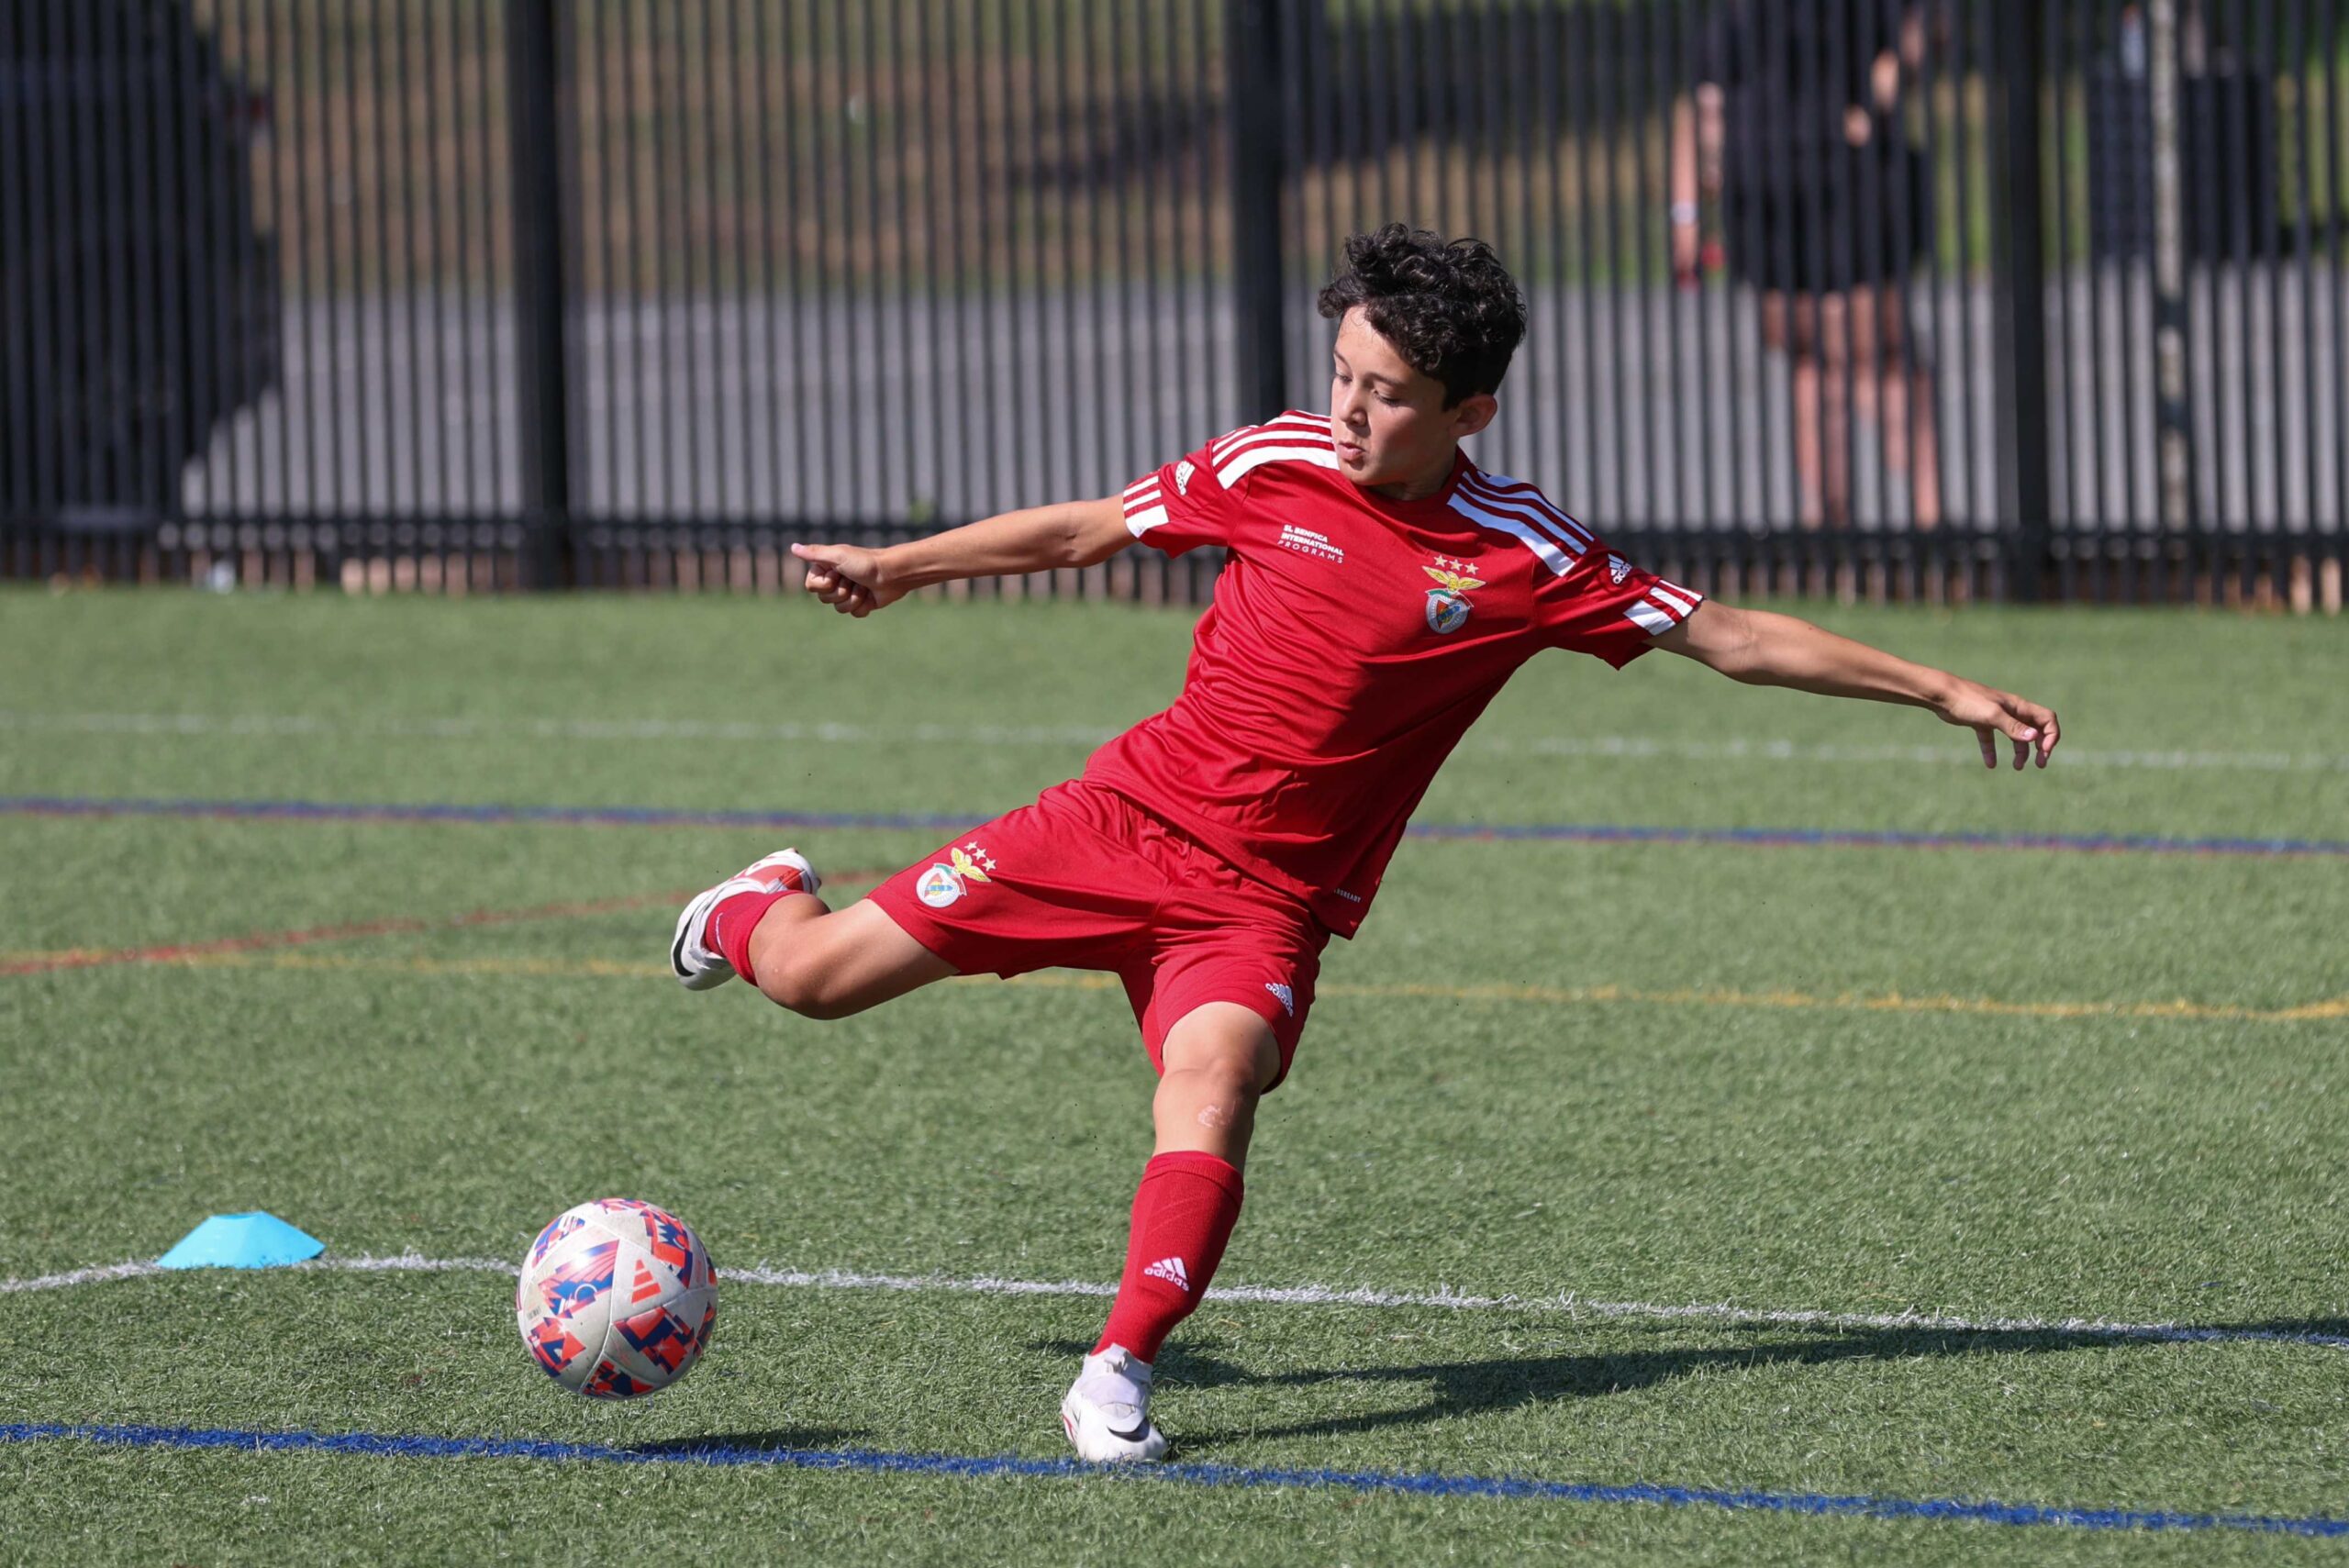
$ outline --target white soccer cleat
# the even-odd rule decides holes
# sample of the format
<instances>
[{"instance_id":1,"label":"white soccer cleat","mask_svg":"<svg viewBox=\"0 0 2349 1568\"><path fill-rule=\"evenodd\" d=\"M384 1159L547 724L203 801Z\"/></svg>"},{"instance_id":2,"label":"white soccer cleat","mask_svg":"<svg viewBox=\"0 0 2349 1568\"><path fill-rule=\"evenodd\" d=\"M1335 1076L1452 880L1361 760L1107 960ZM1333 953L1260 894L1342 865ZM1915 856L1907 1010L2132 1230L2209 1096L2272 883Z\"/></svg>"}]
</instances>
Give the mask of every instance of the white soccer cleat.
<instances>
[{"instance_id":1,"label":"white soccer cleat","mask_svg":"<svg viewBox=\"0 0 2349 1568\"><path fill-rule=\"evenodd\" d=\"M706 927L709 914L722 900L740 893L774 892L785 888L815 895L819 890L819 879L807 860L796 850L786 849L766 856L729 879L700 893L686 905L676 922L671 953L671 972L682 985L696 992L711 988L735 977L735 971L721 952L707 943Z\"/></svg>"},{"instance_id":2,"label":"white soccer cleat","mask_svg":"<svg viewBox=\"0 0 2349 1568\"><path fill-rule=\"evenodd\" d=\"M1147 1409L1152 1373L1152 1365L1134 1359L1122 1346L1113 1345L1107 1350L1085 1357L1079 1375L1062 1402L1063 1425L1080 1459L1091 1462L1149 1462L1163 1458L1168 1441L1149 1419Z\"/></svg>"}]
</instances>

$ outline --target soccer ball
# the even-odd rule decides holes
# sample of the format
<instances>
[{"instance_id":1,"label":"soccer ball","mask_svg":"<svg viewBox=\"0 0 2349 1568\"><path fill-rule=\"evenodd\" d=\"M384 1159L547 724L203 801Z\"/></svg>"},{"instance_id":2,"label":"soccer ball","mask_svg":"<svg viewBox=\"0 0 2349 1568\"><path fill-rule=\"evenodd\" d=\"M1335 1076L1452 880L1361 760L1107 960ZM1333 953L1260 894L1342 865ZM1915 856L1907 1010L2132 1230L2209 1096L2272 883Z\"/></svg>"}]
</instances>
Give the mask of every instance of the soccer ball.
<instances>
[{"instance_id":1,"label":"soccer ball","mask_svg":"<svg viewBox=\"0 0 2349 1568\"><path fill-rule=\"evenodd\" d=\"M715 1322L717 1282L707 1252L691 1229L663 1210L636 1200L609 1198L580 1204L557 1217L540 1233L523 1262L516 1302L517 1321L525 1345L541 1368L568 1390L598 1398L628 1398L657 1392L684 1375L706 1347Z\"/></svg>"}]
</instances>

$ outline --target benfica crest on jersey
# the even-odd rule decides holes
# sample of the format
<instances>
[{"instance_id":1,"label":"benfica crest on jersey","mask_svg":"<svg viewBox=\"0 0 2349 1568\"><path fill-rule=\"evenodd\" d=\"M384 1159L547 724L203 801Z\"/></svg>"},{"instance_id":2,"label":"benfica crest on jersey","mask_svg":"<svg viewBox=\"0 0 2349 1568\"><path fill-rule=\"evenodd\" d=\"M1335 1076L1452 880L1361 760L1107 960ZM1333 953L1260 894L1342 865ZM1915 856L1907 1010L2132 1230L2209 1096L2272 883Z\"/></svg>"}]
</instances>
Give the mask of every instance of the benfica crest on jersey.
<instances>
[{"instance_id":1,"label":"benfica crest on jersey","mask_svg":"<svg viewBox=\"0 0 2349 1568\"><path fill-rule=\"evenodd\" d=\"M1468 575L1469 566L1465 562L1438 555L1435 564L1422 569L1439 586L1429 591L1423 611L1430 629L1440 634L1448 634L1460 628L1469 617L1473 606L1465 595L1468 591L1484 586L1484 581Z\"/></svg>"}]
</instances>

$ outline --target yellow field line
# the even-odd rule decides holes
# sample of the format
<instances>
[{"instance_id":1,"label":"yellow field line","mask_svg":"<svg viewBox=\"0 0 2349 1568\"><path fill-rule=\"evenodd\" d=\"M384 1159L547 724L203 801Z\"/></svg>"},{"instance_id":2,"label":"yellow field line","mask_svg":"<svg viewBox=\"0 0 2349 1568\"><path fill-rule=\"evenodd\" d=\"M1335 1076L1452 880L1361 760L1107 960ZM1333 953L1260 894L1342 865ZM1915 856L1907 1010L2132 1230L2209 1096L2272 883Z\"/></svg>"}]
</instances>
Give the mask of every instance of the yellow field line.
<instances>
[{"instance_id":1,"label":"yellow field line","mask_svg":"<svg viewBox=\"0 0 2349 1568\"><path fill-rule=\"evenodd\" d=\"M1940 995L1920 996L1846 993L1825 995L1786 990L1758 992L1690 988L1647 990L1609 985L1565 989L1515 985L1453 986L1397 984L1326 987L1321 994L1570 1005L1624 1003L1753 1008L1863 1010L1896 1013L1941 1013L2033 1018L2132 1018L2224 1021L2286 1022L2349 1018L2349 995L2288 1008L2266 1009L2196 1003L2188 1000L2123 1002L2012 1001Z\"/></svg>"},{"instance_id":2,"label":"yellow field line","mask_svg":"<svg viewBox=\"0 0 2349 1568\"><path fill-rule=\"evenodd\" d=\"M1555 1006L1636 1005L1753 1009L1825 1010L2050 1018L2128 1018L2266 1023L2349 1020L2349 995L2291 1007L2266 1009L2189 1001L2018 1001L1961 996L1698 988L1652 990L1613 985L1565 988L1517 984L1358 984L1332 983L1318 990L1326 998L1441 1001ZM180 966L308 970L428 975L656 979L668 975L666 965L607 960L511 957L470 959L389 958L306 952L239 953L197 954L172 962ZM1044 973L1023 976L1010 984L1040 988L1091 991L1114 989L1119 982L1107 974Z\"/></svg>"}]
</instances>

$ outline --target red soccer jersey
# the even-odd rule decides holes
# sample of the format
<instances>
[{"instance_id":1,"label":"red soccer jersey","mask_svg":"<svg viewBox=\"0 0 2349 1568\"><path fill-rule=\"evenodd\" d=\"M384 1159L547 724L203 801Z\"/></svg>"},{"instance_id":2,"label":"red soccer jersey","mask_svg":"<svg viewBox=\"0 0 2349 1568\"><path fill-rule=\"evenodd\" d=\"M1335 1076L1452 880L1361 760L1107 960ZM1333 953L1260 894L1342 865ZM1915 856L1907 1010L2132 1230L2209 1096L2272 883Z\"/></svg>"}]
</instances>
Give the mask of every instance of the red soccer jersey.
<instances>
[{"instance_id":1,"label":"red soccer jersey","mask_svg":"<svg viewBox=\"0 0 2349 1568\"><path fill-rule=\"evenodd\" d=\"M1357 486L1340 472L1327 416L1295 411L1231 433L1138 481L1125 492L1125 517L1135 537L1173 555L1207 544L1230 551L1211 606L1198 622L1185 686L1175 705L1104 745L1088 760L1085 778L1119 793L1255 876L1304 899L1334 933L1350 938L1361 924L1408 818L1441 764L1516 668L1545 647L1574 648L1621 667L1690 613L1701 596L1631 565L1528 484L1479 471L1462 452L1442 491L1419 501L1396 502Z\"/></svg>"}]
</instances>

